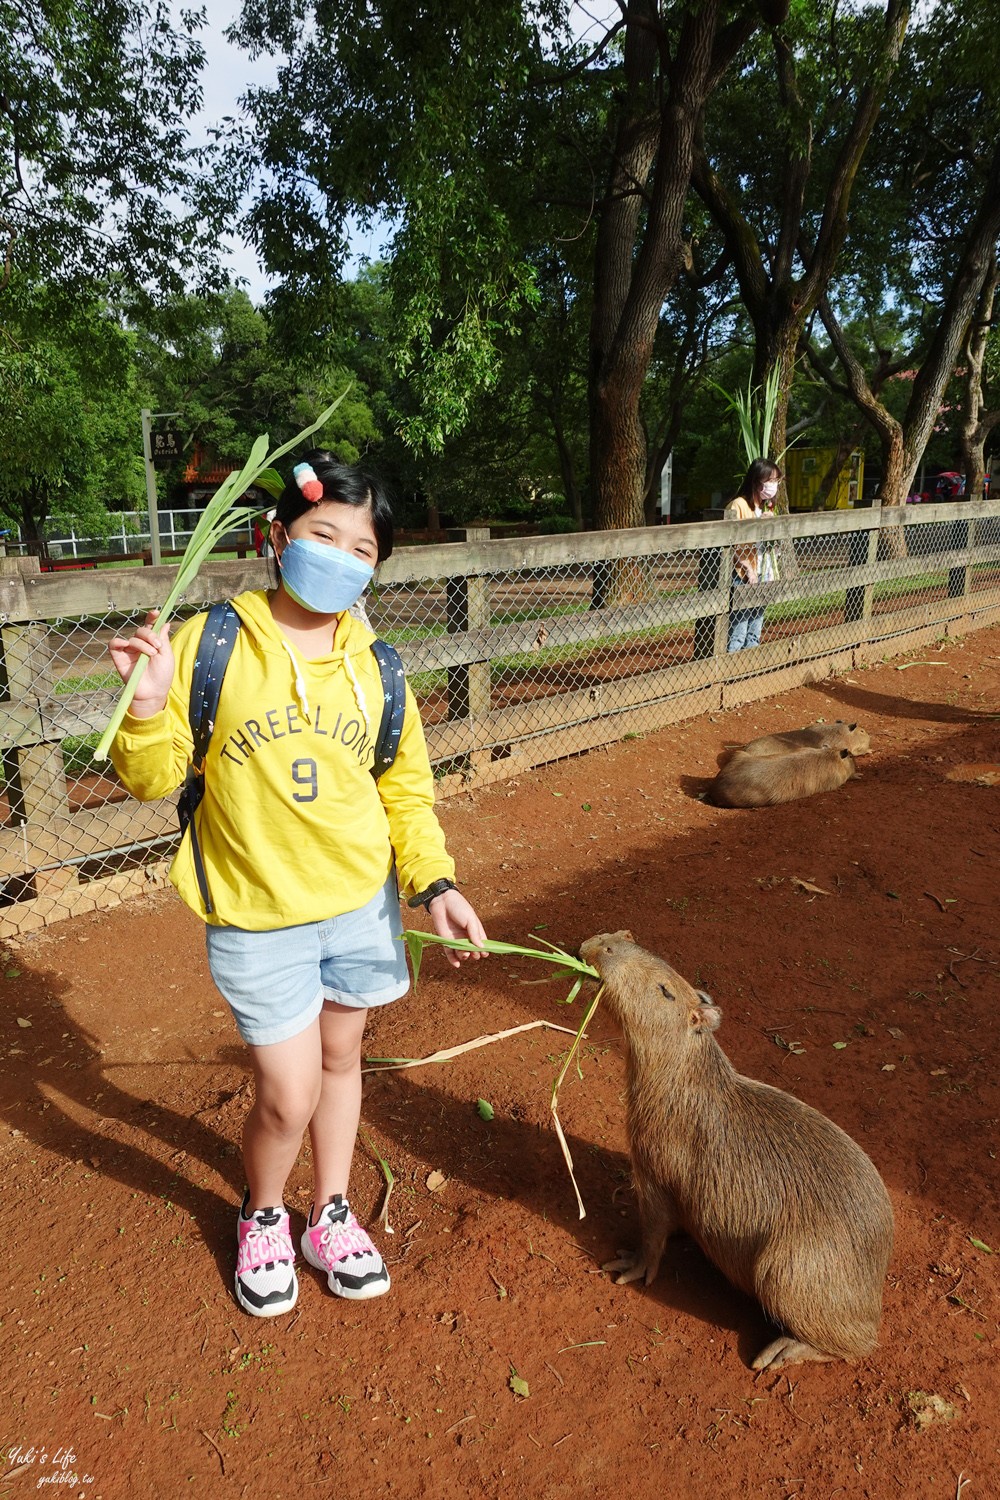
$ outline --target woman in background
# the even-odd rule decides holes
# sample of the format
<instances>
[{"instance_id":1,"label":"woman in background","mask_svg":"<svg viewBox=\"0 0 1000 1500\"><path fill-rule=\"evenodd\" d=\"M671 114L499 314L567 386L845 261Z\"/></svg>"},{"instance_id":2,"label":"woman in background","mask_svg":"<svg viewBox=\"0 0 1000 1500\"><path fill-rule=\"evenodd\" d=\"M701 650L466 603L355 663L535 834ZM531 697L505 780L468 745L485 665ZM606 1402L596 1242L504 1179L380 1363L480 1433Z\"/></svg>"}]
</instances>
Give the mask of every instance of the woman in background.
<instances>
[{"instance_id":1,"label":"woman in background","mask_svg":"<svg viewBox=\"0 0 1000 1500\"><path fill-rule=\"evenodd\" d=\"M763 606L739 608L738 601L740 591L748 586L754 589L758 584L775 581L779 575L775 544L770 543L750 543L734 547L734 554L727 650L731 652L759 645L764 619ZM770 460L759 458L752 462L737 493L725 508L725 520L755 520L774 513L774 504L782 477L780 468Z\"/></svg>"}]
</instances>

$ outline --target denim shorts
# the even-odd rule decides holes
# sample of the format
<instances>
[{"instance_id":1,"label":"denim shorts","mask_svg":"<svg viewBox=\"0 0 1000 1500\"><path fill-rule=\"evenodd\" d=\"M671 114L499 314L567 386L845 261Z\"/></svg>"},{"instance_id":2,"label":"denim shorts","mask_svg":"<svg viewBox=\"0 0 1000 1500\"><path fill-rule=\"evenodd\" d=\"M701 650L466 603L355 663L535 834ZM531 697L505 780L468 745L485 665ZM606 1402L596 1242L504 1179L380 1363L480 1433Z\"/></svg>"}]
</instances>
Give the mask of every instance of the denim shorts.
<instances>
[{"instance_id":1,"label":"denim shorts","mask_svg":"<svg viewBox=\"0 0 1000 1500\"><path fill-rule=\"evenodd\" d=\"M327 920L266 931L251 931L232 926L206 926L209 969L215 984L232 1009L240 1037L250 1045L267 1045L286 1040L306 1029L320 1013L326 1000L359 1009L382 1006L407 993L409 980L396 879L394 870L381 890L362 908Z\"/></svg>"}]
</instances>

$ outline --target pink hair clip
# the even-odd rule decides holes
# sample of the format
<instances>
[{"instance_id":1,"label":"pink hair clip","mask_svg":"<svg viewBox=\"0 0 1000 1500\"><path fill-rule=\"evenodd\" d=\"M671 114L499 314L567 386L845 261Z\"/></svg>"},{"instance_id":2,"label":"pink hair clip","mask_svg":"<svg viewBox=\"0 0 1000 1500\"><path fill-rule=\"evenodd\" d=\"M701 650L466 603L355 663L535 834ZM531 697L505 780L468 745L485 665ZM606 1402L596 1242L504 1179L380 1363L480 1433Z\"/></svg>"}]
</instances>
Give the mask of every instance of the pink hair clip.
<instances>
[{"instance_id":1,"label":"pink hair clip","mask_svg":"<svg viewBox=\"0 0 1000 1500\"><path fill-rule=\"evenodd\" d=\"M318 502L323 499L324 493L323 486L312 467L307 463L303 462L293 467L293 477L305 500L314 503Z\"/></svg>"}]
</instances>

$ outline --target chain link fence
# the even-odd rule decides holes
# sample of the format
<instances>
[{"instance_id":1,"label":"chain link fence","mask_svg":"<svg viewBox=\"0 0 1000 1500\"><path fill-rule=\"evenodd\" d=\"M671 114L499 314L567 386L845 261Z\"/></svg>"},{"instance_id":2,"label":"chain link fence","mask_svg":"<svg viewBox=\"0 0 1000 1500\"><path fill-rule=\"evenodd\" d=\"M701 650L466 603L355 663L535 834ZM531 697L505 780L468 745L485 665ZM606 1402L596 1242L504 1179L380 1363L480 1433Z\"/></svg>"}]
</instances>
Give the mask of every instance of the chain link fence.
<instances>
[{"instance_id":1,"label":"chain link fence","mask_svg":"<svg viewBox=\"0 0 1000 1500\"><path fill-rule=\"evenodd\" d=\"M859 665L926 640L1000 620L1000 501L876 510L500 541L471 530L465 542L399 550L383 568L366 604L373 629L400 649L421 711L441 794L505 777L530 767ZM170 568L40 575L9 559L0 580L0 758L0 936L10 936L161 884L178 836L174 800L140 805L126 795L109 764L95 765L92 752L120 690L106 644L166 595ZM269 581L265 562L208 564L187 595L186 612ZM731 652L730 631L736 613L761 619L761 644ZM734 567L748 563L767 582L733 584Z\"/></svg>"}]
</instances>

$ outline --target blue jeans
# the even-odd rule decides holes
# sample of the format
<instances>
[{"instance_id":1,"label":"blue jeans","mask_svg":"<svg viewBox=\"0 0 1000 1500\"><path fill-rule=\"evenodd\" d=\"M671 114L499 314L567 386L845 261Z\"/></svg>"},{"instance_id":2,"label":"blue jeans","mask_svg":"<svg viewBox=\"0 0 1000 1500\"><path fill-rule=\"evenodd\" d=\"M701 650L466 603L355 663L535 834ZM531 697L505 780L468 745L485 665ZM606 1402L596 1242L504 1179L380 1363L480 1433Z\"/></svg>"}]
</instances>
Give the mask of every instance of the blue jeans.
<instances>
[{"instance_id":1,"label":"blue jeans","mask_svg":"<svg viewBox=\"0 0 1000 1500\"><path fill-rule=\"evenodd\" d=\"M734 608L738 589L748 587L747 581L739 575L733 574L730 602L730 620L728 632L727 649L730 653L749 647L759 646L764 620L764 609L744 609Z\"/></svg>"}]
</instances>

